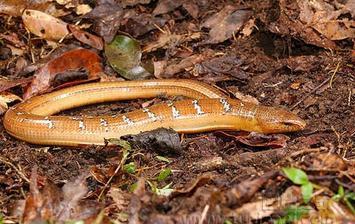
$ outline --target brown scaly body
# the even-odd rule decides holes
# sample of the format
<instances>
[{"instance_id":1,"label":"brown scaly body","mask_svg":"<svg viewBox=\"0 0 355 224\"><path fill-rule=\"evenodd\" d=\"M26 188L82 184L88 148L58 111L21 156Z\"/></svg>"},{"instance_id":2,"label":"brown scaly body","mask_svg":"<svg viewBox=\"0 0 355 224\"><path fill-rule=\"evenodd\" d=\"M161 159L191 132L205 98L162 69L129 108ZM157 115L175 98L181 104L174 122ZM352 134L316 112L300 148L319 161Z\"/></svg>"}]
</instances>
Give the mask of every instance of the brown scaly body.
<instances>
[{"instance_id":1,"label":"brown scaly body","mask_svg":"<svg viewBox=\"0 0 355 224\"><path fill-rule=\"evenodd\" d=\"M161 127L172 128L178 132L193 133L214 130L241 130L265 133L275 133L297 131L305 128L305 122L294 114L283 109L256 105L227 98L223 93L212 87L199 82L188 80L147 80L143 81L109 82L86 84L65 89L33 98L17 105L6 112L4 119L4 126L8 133L17 138L35 144L58 145L66 145L73 146L85 144L91 144L104 145L104 139L115 138L128 134L134 134L155 129ZM172 103L163 103L139 110L115 116L102 116L96 117L84 116L80 117L58 116L50 116L60 111L84 105L102 102L140 98L151 98L162 94L172 96L181 95L192 99L183 100Z\"/></svg>"}]
</instances>

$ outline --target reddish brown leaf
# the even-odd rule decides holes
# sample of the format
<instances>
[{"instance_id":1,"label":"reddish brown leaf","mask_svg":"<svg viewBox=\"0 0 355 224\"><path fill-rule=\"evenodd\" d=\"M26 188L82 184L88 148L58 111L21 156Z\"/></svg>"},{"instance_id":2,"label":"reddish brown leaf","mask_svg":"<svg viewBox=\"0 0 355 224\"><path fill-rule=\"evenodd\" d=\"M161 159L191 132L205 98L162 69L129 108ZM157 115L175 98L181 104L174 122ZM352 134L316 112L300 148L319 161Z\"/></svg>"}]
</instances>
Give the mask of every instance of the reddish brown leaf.
<instances>
[{"instance_id":1,"label":"reddish brown leaf","mask_svg":"<svg viewBox=\"0 0 355 224\"><path fill-rule=\"evenodd\" d=\"M287 145L287 141L290 138L285 135L281 134L263 135L265 134L253 133L253 132L246 136L236 136L236 139L242 143L250 146L259 147L266 147L279 148L284 147Z\"/></svg>"},{"instance_id":2,"label":"reddish brown leaf","mask_svg":"<svg viewBox=\"0 0 355 224\"><path fill-rule=\"evenodd\" d=\"M27 99L35 95L46 92L52 89L55 82L53 82L58 74L63 73L70 71L78 71L83 68L88 74L87 80L80 80L80 82L86 82L89 80L93 80L98 78L98 74L102 72L101 58L94 52L86 49L81 49L81 48L68 51L57 57L51 60L45 65L37 71L34 78L24 94L24 99ZM59 86L59 88L72 84L65 83L64 85ZM76 75L74 72L71 74Z\"/></svg>"},{"instance_id":3,"label":"reddish brown leaf","mask_svg":"<svg viewBox=\"0 0 355 224\"><path fill-rule=\"evenodd\" d=\"M99 50L102 50L103 48L103 42L102 38L99 37L82 30L73 25L69 25L68 27L70 31L76 39L90 46Z\"/></svg>"},{"instance_id":4,"label":"reddish brown leaf","mask_svg":"<svg viewBox=\"0 0 355 224\"><path fill-rule=\"evenodd\" d=\"M16 86L23 85L23 86L26 85L32 81L32 77L27 77L29 78L24 78L16 80L8 80L0 79L0 92L7 90Z\"/></svg>"}]
</instances>

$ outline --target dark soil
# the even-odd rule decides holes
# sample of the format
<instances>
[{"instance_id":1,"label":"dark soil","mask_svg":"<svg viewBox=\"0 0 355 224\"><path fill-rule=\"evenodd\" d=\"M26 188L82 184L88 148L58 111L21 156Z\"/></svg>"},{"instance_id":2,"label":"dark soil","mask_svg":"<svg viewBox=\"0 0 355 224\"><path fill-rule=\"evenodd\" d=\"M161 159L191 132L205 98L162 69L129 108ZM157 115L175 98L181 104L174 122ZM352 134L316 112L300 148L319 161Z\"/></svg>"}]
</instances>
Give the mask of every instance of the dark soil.
<instances>
[{"instance_id":1,"label":"dark soil","mask_svg":"<svg viewBox=\"0 0 355 224\"><path fill-rule=\"evenodd\" d=\"M30 184L28 180L36 166L39 186L45 185L41 178L50 180L58 188L86 172L89 191L84 200L96 200L101 191L105 192L99 203L99 208L106 208L105 213L109 218L118 219L118 211L130 214L137 212L141 221L154 222L178 223L185 218L192 220L195 213L199 218L207 203L212 204L208 217L211 223L220 223L227 218L224 208L239 207L244 203L256 201L260 196L271 198L278 196L291 185L279 172L245 202L235 203L231 206L219 199L221 193L240 183L273 171L278 172L281 167L296 166L312 173L314 178L330 175L337 184L330 181L321 180L317 183L325 185L335 192L341 182L348 190L354 190L354 183L343 176L345 171L351 176L355 172L338 170L328 173L314 171L315 161L320 160L327 154L336 154L346 162L349 169L353 167L355 156L354 144L355 122L354 84L355 80L354 60L351 56L351 45L341 45L341 50L333 51L305 43L302 39L273 33L268 30L264 22L257 18L257 27L249 37L230 39L221 43L197 45L198 41L186 45L196 53L211 50L222 55L222 59L211 64L216 70L228 68L227 72L208 72L197 77L188 71L177 73L174 77L186 77L216 84L233 96L236 91L255 97L262 105L279 106L291 109L307 122L307 128L301 132L286 134L289 138L285 147L280 148L247 146L234 138L241 133L219 131L196 134L188 134L180 135L183 149L181 154L164 153L153 148L136 148L128 160L136 164L136 173L113 172L123 157L121 147L88 146L84 147L64 147L32 145L14 138L7 134L2 125L2 117L0 124L0 211L7 219L18 220L12 217L13 209L18 207L18 200L24 200L28 195ZM170 183L172 189L186 189L203 176L211 176L206 184L191 191L171 198L153 198L148 184L144 193L129 193L129 187L141 178L155 182L155 178L161 170L169 167L174 173L163 181L157 182L159 189ZM63 112L62 114L88 114L92 115L121 113L139 107L145 100L95 105ZM0 32L16 32L22 41L28 44L27 34L23 33L22 21L0 14ZM173 29L173 33L188 33L190 23L200 23L187 14L183 8L175 11ZM128 210L115 208L112 198L105 194L109 189L119 187L127 196ZM199 11L201 15L208 15L221 9L228 1L215 1ZM268 1L257 3L247 3L259 17L258 10L265 14L274 13L264 8ZM9 71L15 64L10 62L9 67L0 67L0 71L6 76L14 78ZM146 42L159 32L155 30L137 38ZM161 58L166 56L158 51L144 56L144 58ZM35 57L46 42L33 45ZM150 13L156 4L152 4L132 7L142 7ZM168 163L157 160L156 155L167 157L172 162ZM65 40L63 46L70 43L80 45L79 41ZM115 175L105 191L104 185L112 175ZM262 223L270 223L272 218L263 219ZM30 55L27 51L23 57L30 60ZM235 60L240 60L240 65L234 65ZM148 199L143 199L143 195L149 195Z\"/></svg>"}]
</instances>

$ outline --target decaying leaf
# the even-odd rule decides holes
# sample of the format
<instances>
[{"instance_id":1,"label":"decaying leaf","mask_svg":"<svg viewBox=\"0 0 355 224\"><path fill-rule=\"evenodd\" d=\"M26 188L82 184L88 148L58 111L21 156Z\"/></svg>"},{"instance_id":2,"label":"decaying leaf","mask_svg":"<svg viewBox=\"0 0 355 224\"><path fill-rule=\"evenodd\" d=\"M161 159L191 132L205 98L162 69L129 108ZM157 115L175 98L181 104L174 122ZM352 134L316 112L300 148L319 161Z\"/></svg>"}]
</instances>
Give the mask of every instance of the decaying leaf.
<instances>
[{"instance_id":1,"label":"decaying leaf","mask_svg":"<svg viewBox=\"0 0 355 224\"><path fill-rule=\"evenodd\" d=\"M151 74L145 70L145 68L141 65L141 61L142 53L139 42L133 39L126 36L121 35L117 35L111 43L105 45L105 54L111 66L124 77L129 80L142 79L146 78L151 76Z\"/></svg>"},{"instance_id":2,"label":"decaying leaf","mask_svg":"<svg viewBox=\"0 0 355 224\"><path fill-rule=\"evenodd\" d=\"M83 70L88 74L84 76L84 79L80 78L80 82L86 82L89 80L94 80L99 78L99 75L102 71L101 59L95 52L85 49L80 48L72 50L66 52L51 60L36 72L34 78L24 94L24 99L27 99L34 95L46 92L54 88L54 87L61 88L62 86L54 86L56 79L58 82L58 73L64 78L64 82L72 82L78 77L82 77L80 74L80 70Z\"/></svg>"},{"instance_id":3,"label":"decaying leaf","mask_svg":"<svg viewBox=\"0 0 355 224\"><path fill-rule=\"evenodd\" d=\"M102 37L105 41L107 43L111 42L120 26L121 22L122 22L123 10L114 0L107 0L103 1L99 1L99 4L90 12L85 15L86 18L89 18L94 20L94 31Z\"/></svg>"},{"instance_id":4,"label":"decaying leaf","mask_svg":"<svg viewBox=\"0 0 355 224\"><path fill-rule=\"evenodd\" d=\"M327 196L324 196L318 195L313 198L312 197L312 202L315 204L318 211L318 216L322 218L323 219L328 219L339 220L339 223L341 223L340 220L350 220L355 221L355 214L350 211L347 207L340 203Z\"/></svg>"},{"instance_id":5,"label":"decaying leaf","mask_svg":"<svg viewBox=\"0 0 355 224\"><path fill-rule=\"evenodd\" d=\"M146 13L141 13L137 14L134 12L129 11L125 13L125 20L122 21L122 31L123 31L130 34L130 35L134 37L138 37L147 33L153 30L157 29L157 27L162 27L166 24L167 20L167 19L160 17L154 17L153 15Z\"/></svg>"},{"instance_id":6,"label":"decaying leaf","mask_svg":"<svg viewBox=\"0 0 355 224\"><path fill-rule=\"evenodd\" d=\"M154 76L158 78L170 78L174 76L174 74L181 72L186 71L192 70L195 65L211 57L213 53L214 52L206 50L208 51L202 52L204 53L192 55L183 59L176 60L171 62L162 61L154 62Z\"/></svg>"},{"instance_id":7,"label":"decaying leaf","mask_svg":"<svg viewBox=\"0 0 355 224\"><path fill-rule=\"evenodd\" d=\"M182 148L179 135L171 129L159 128L152 131L143 132L139 134L135 135L129 135L123 136L120 138L127 141L131 144L140 148L154 149L154 150L163 154L182 154Z\"/></svg>"},{"instance_id":8,"label":"decaying leaf","mask_svg":"<svg viewBox=\"0 0 355 224\"><path fill-rule=\"evenodd\" d=\"M69 32L67 28L67 24L61 20L40 11L34 10L25 10L22 15L22 18L23 22L28 30L32 33L38 36L47 40L53 40L57 41L62 39L69 34Z\"/></svg>"},{"instance_id":9,"label":"decaying leaf","mask_svg":"<svg viewBox=\"0 0 355 224\"><path fill-rule=\"evenodd\" d=\"M41 221L46 221L53 220L61 222L72 220L89 220L96 217L99 212L99 204L95 201L90 201L90 203L81 203L83 197L87 194L86 179L86 175L84 174L78 177L73 181L65 184L62 189L58 188L54 183L44 178L44 186L41 188L38 183L39 176L37 172L35 168L31 175L30 192L27 196L25 202L25 206L23 210L23 214L21 214L23 223L29 223Z\"/></svg>"},{"instance_id":10,"label":"decaying leaf","mask_svg":"<svg viewBox=\"0 0 355 224\"><path fill-rule=\"evenodd\" d=\"M172 47L183 44L183 43L198 39L202 36L199 32L183 35L173 34L168 31L161 33L156 41L148 43L143 49L143 52L148 52L155 51L155 50L163 48L164 49Z\"/></svg>"},{"instance_id":11,"label":"decaying leaf","mask_svg":"<svg viewBox=\"0 0 355 224\"><path fill-rule=\"evenodd\" d=\"M221 10L221 11L207 19L202 25L202 27L210 28L211 29L209 33L209 38L208 43L217 43L222 42L230 38L233 34L237 33L240 29L249 19L252 14L251 10L244 9L242 10L237 10L234 6L228 5Z\"/></svg>"},{"instance_id":12,"label":"decaying leaf","mask_svg":"<svg viewBox=\"0 0 355 224\"><path fill-rule=\"evenodd\" d=\"M300 20L305 23L309 26L311 26L320 33L326 37L331 40L340 40L348 38L355 38L355 21L347 18L339 19L340 15L348 13L353 13L354 8L348 7L351 3L349 0L346 6L341 4L337 5L321 0L312 1L302 0L298 0L297 2L300 8Z\"/></svg>"},{"instance_id":13,"label":"decaying leaf","mask_svg":"<svg viewBox=\"0 0 355 224\"><path fill-rule=\"evenodd\" d=\"M154 10L153 13L155 15L164 14L169 12L181 6L183 2L184 1L167 0L161 0Z\"/></svg>"},{"instance_id":14,"label":"decaying leaf","mask_svg":"<svg viewBox=\"0 0 355 224\"><path fill-rule=\"evenodd\" d=\"M26 86L30 81L31 83L32 77L28 77L30 78L24 78L16 80L10 80L0 79L0 93L4 91L20 85Z\"/></svg>"},{"instance_id":15,"label":"decaying leaf","mask_svg":"<svg viewBox=\"0 0 355 224\"><path fill-rule=\"evenodd\" d=\"M252 220L256 220L264 218L269 216L276 212L281 210L285 208L286 206L296 202L300 201L302 197L301 195L300 188L295 186L290 186L292 187L287 188L285 192L279 198L275 198L265 199L254 202L247 203L233 211L232 210L228 216L235 217L241 215L246 215L252 219Z\"/></svg>"},{"instance_id":16,"label":"decaying leaf","mask_svg":"<svg viewBox=\"0 0 355 224\"><path fill-rule=\"evenodd\" d=\"M52 0L31 1L27 0L1 0L0 3L0 13L7 14L11 16L21 16L23 12L24 9L32 9L44 12L49 12L55 10L55 7L52 1Z\"/></svg>"},{"instance_id":17,"label":"decaying leaf","mask_svg":"<svg viewBox=\"0 0 355 224\"><path fill-rule=\"evenodd\" d=\"M103 44L104 46L102 38L99 37L84 31L77 27L73 25L68 25L68 28L75 38L84 43L90 46L99 50L103 50Z\"/></svg>"},{"instance_id":18,"label":"decaying leaf","mask_svg":"<svg viewBox=\"0 0 355 224\"><path fill-rule=\"evenodd\" d=\"M286 146L289 139L289 137L285 135L281 134L277 134L267 135L252 132L247 136L237 136L235 137L236 139L244 144L251 146L260 147L266 147L281 148Z\"/></svg>"},{"instance_id":19,"label":"decaying leaf","mask_svg":"<svg viewBox=\"0 0 355 224\"><path fill-rule=\"evenodd\" d=\"M16 95L9 93L5 92L1 92L3 93L0 93L0 115L2 115L8 108L7 104L10 103L11 103L18 100L21 101L22 101L22 99Z\"/></svg>"}]
</instances>

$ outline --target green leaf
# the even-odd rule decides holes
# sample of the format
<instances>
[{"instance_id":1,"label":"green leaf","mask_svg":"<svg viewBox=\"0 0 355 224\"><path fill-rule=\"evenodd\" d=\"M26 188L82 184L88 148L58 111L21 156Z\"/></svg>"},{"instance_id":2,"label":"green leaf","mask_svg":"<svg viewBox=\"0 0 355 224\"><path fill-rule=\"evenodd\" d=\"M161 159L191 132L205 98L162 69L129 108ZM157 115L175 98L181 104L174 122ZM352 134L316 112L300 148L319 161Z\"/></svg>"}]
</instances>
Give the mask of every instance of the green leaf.
<instances>
[{"instance_id":1,"label":"green leaf","mask_svg":"<svg viewBox=\"0 0 355 224\"><path fill-rule=\"evenodd\" d=\"M300 169L294 168L295 167L291 167L287 168L284 168L282 169L286 176L295 184L303 185L309 183L309 181L306 173Z\"/></svg>"},{"instance_id":2,"label":"green leaf","mask_svg":"<svg viewBox=\"0 0 355 224\"><path fill-rule=\"evenodd\" d=\"M289 222L293 222L298 220L302 218L304 216L308 214L310 209L308 208L310 207L302 206L291 206L286 209L287 216L286 214L287 219Z\"/></svg>"},{"instance_id":3,"label":"green leaf","mask_svg":"<svg viewBox=\"0 0 355 224\"><path fill-rule=\"evenodd\" d=\"M156 159L160 161L167 162L165 163L170 163L171 162L168 158L161 156L156 156Z\"/></svg>"},{"instance_id":4,"label":"green leaf","mask_svg":"<svg viewBox=\"0 0 355 224\"><path fill-rule=\"evenodd\" d=\"M300 219L309 213L309 207L302 206L296 207L298 206L291 206L285 209L286 214L285 215L285 216L278 219L274 221L274 224L283 224L292 223Z\"/></svg>"},{"instance_id":5,"label":"green leaf","mask_svg":"<svg viewBox=\"0 0 355 224\"><path fill-rule=\"evenodd\" d=\"M169 187L173 184L171 183L170 183L161 189L157 188L156 184L151 182L147 180L147 182L151 188L151 190L157 195L164 196L168 196L175 190Z\"/></svg>"},{"instance_id":6,"label":"green leaf","mask_svg":"<svg viewBox=\"0 0 355 224\"><path fill-rule=\"evenodd\" d=\"M274 224L287 224L287 220L286 217L281 217L283 218L280 218L274 221Z\"/></svg>"},{"instance_id":7,"label":"green leaf","mask_svg":"<svg viewBox=\"0 0 355 224\"><path fill-rule=\"evenodd\" d=\"M229 220L225 220L223 224L234 224Z\"/></svg>"},{"instance_id":8,"label":"green leaf","mask_svg":"<svg viewBox=\"0 0 355 224\"><path fill-rule=\"evenodd\" d=\"M134 192L135 188L136 190L138 185L137 183L134 183L130 185L129 188L129 192Z\"/></svg>"},{"instance_id":9,"label":"green leaf","mask_svg":"<svg viewBox=\"0 0 355 224\"><path fill-rule=\"evenodd\" d=\"M152 75L141 65L141 59L142 53L139 42L129 37L122 35L117 35L111 43L105 45L105 54L108 61L114 70L121 74L124 77L130 80L143 79L148 77Z\"/></svg>"},{"instance_id":10,"label":"green leaf","mask_svg":"<svg viewBox=\"0 0 355 224\"><path fill-rule=\"evenodd\" d=\"M163 189L156 188L156 192L154 192L158 195L163 196L168 196L175 190L169 187L173 184L171 183L169 183L169 184L162 188Z\"/></svg>"},{"instance_id":11,"label":"green leaf","mask_svg":"<svg viewBox=\"0 0 355 224\"><path fill-rule=\"evenodd\" d=\"M338 189L338 194L340 197L344 197L345 196L345 192L343 186L340 185Z\"/></svg>"},{"instance_id":12,"label":"green leaf","mask_svg":"<svg viewBox=\"0 0 355 224\"><path fill-rule=\"evenodd\" d=\"M63 222L66 224L84 224L84 221L80 220L76 221L69 221Z\"/></svg>"},{"instance_id":13,"label":"green leaf","mask_svg":"<svg viewBox=\"0 0 355 224\"><path fill-rule=\"evenodd\" d=\"M313 184L309 182L301 186L301 190L304 202L307 204L310 200L312 196L313 192Z\"/></svg>"},{"instance_id":14,"label":"green leaf","mask_svg":"<svg viewBox=\"0 0 355 224\"><path fill-rule=\"evenodd\" d=\"M169 168L165 168L167 169L163 169L159 174L157 178L158 181L161 182L159 181L164 181L166 178L172 174L172 170Z\"/></svg>"},{"instance_id":15,"label":"green leaf","mask_svg":"<svg viewBox=\"0 0 355 224\"><path fill-rule=\"evenodd\" d=\"M131 174L135 173L136 169L136 166L134 162L130 162L130 163L124 165L123 168L124 171Z\"/></svg>"}]
</instances>

